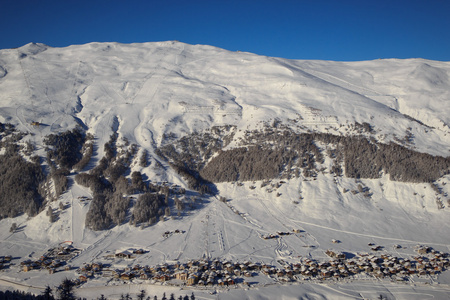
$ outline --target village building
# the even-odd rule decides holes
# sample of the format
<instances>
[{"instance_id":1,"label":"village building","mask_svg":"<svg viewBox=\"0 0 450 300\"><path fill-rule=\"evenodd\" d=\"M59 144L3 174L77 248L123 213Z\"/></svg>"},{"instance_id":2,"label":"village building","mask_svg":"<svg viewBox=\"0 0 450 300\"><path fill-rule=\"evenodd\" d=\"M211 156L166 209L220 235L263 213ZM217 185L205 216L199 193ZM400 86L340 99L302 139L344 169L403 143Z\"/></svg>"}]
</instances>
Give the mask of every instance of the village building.
<instances>
[{"instance_id":1,"label":"village building","mask_svg":"<svg viewBox=\"0 0 450 300\"><path fill-rule=\"evenodd\" d=\"M175 275L175 277L176 279L186 281L188 277L188 273L184 271L179 271L181 272L177 272Z\"/></svg>"},{"instance_id":2,"label":"village building","mask_svg":"<svg viewBox=\"0 0 450 300\"><path fill-rule=\"evenodd\" d=\"M122 258L131 259L133 254L131 251L125 250L123 251L119 251L115 253L115 257L118 258Z\"/></svg>"},{"instance_id":3,"label":"village building","mask_svg":"<svg viewBox=\"0 0 450 300\"><path fill-rule=\"evenodd\" d=\"M190 274L187 280L187 285L195 285L199 280L199 279L198 275L194 274Z\"/></svg>"}]
</instances>

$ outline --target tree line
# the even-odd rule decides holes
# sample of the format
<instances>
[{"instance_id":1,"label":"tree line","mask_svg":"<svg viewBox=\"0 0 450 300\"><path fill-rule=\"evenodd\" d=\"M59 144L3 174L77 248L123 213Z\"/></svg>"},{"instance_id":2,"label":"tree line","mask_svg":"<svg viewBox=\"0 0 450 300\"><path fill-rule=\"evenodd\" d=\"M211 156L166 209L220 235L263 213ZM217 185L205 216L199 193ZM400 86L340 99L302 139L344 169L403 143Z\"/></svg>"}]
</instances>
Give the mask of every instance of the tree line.
<instances>
[{"instance_id":1,"label":"tree line","mask_svg":"<svg viewBox=\"0 0 450 300\"><path fill-rule=\"evenodd\" d=\"M54 291L48 284L45 289L41 294L37 295L27 292L17 290L9 291L10 290L0 291L0 300L88 300L84 298L77 297L74 290L75 284L72 280L65 278ZM189 295L176 297L172 292L168 298L164 292L160 300L196 300L195 296L193 292ZM147 294L146 290L141 290L136 296L135 300L158 300L157 295L152 296ZM120 295L120 300L134 300L129 293ZM109 300L103 294L93 299L94 300Z\"/></svg>"},{"instance_id":2,"label":"tree line","mask_svg":"<svg viewBox=\"0 0 450 300\"><path fill-rule=\"evenodd\" d=\"M130 224L136 225L144 223L149 224L153 224L157 222L159 217L164 215L165 207L169 204L166 200L168 196L168 188L159 186L145 181L143 175L137 171L131 172L131 182L126 178L127 174L130 170L130 166L139 149L133 144L119 151L117 146L118 134L113 132L108 142L104 146L105 155L94 168L88 172L80 173L75 176L75 181L81 185L90 188L93 196L89 209L86 216L85 225L92 230L103 230L114 226L123 224L127 219L127 215L132 203L127 195L139 193L139 194L132 213L129 217ZM142 155L139 160L142 162Z\"/></svg>"},{"instance_id":3,"label":"tree line","mask_svg":"<svg viewBox=\"0 0 450 300\"><path fill-rule=\"evenodd\" d=\"M383 173L389 174L391 180L406 182L432 182L445 175L450 173L450 157L434 156L430 154L418 152L393 142L385 144L362 135L350 136L341 136L324 133L311 132L307 133L297 133L286 127L278 126L272 127L268 126L261 130L246 131L238 147L227 150L223 150L218 146L220 137L214 137L213 146L214 152L205 152L198 156L200 144L198 134L191 136L193 140L189 142L190 136L184 137L181 147L178 142L162 147L157 153L170 162L173 168L185 178L191 187L199 187L202 183L221 182L266 180L270 179L298 177L301 173L306 177L316 176L318 172L323 171L324 155L328 156L333 161L328 171L338 176L346 176L352 178L380 178ZM371 125L367 123L354 125L361 130L369 133L373 131ZM205 134L204 144L212 138Z\"/></svg>"},{"instance_id":4,"label":"tree line","mask_svg":"<svg viewBox=\"0 0 450 300\"><path fill-rule=\"evenodd\" d=\"M15 217L26 212L30 217L34 216L39 212L44 200L45 191L43 189L43 183L45 180L45 175L41 166L41 162L39 156L32 156L27 160L20 154L24 147L17 143L26 135L18 132L12 124L4 124L0 123L0 148L4 149L3 153L0 157L0 206L1 210L0 214L0 218L11 217Z\"/></svg>"}]
</instances>

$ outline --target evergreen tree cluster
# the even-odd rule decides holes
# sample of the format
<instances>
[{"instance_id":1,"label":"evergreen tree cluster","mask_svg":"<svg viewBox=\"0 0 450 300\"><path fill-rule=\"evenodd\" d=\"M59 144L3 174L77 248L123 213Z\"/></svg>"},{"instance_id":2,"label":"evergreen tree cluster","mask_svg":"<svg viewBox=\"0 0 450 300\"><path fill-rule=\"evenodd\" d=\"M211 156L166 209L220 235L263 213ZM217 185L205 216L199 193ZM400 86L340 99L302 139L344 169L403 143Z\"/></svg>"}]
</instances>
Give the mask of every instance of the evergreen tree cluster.
<instances>
[{"instance_id":1,"label":"evergreen tree cluster","mask_svg":"<svg viewBox=\"0 0 450 300\"><path fill-rule=\"evenodd\" d=\"M216 194L216 189L212 182L203 178L196 169L191 169L186 166L183 162L170 163L172 168L186 180L189 188L197 191L203 194Z\"/></svg>"},{"instance_id":2,"label":"evergreen tree cluster","mask_svg":"<svg viewBox=\"0 0 450 300\"><path fill-rule=\"evenodd\" d=\"M14 143L7 142L1 144L6 148L4 154L0 156L0 206L1 210L0 214L0 218L11 217L15 217L23 213L27 213L30 217L36 215L41 207L44 200L42 196L44 193L41 188L42 184L46 180L38 157L33 157L31 162L24 159L19 152L19 146Z\"/></svg>"},{"instance_id":3,"label":"evergreen tree cluster","mask_svg":"<svg viewBox=\"0 0 450 300\"><path fill-rule=\"evenodd\" d=\"M157 222L159 216L163 216L165 212L161 209L165 206L164 200L164 196L160 194L154 193L146 193L140 195L134 207L132 217L133 215L133 223L137 225L143 223L153 224Z\"/></svg>"},{"instance_id":4,"label":"evergreen tree cluster","mask_svg":"<svg viewBox=\"0 0 450 300\"><path fill-rule=\"evenodd\" d=\"M54 300L56 299L52 297L50 298L45 297L45 295L35 295L28 292L25 292L17 290L12 291L6 290L8 291L0 291L0 300Z\"/></svg>"},{"instance_id":5,"label":"evergreen tree cluster","mask_svg":"<svg viewBox=\"0 0 450 300\"><path fill-rule=\"evenodd\" d=\"M82 157L72 168L76 171L80 171L84 169L88 164L93 154L94 148L94 142L93 144L94 137L92 134L88 133L89 134L86 134L85 142L83 145L82 150L81 148Z\"/></svg>"},{"instance_id":6,"label":"evergreen tree cluster","mask_svg":"<svg viewBox=\"0 0 450 300\"><path fill-rule=\"evenodd\" d=\"M209 131L202 133L195 133L185 136L174 142L163 146L157 149L156 153L165 160L169 162L172 168L186 180L189 188L196 190L203 194L205 193L214 194L216 191L214 185L209 181L202 177L199 172L204 166L207 161L218 151L229 144L235 135L236 127L229 125L223 126L214 126Z\"/></svg>"},{"instance_id":7,"label":"evergreen tree cluster","mask_svg":"<svg viewBox=\"0 0 450 300\"><path fill-rule=\"evenodd\" d=\"M129 181L124 176L125 172L129 169L133 154L128 151L119 156L116 145L118 134L114 133L105 145L105 157L102 158L97 166L88 173L80 173L75 176L75 181L80 185L91 188L93 196L89 210L86 216L85 225L92 230L103 230L115 225L120 225L125 221L130 201L126 195L130 192Z\"/></svg>"},{"instance_id":8,"label":"evergreen tree cluster","mask_svg":"<svg viewBox=\"0 0 450 300\"><path fill-rule=\"evenodd\" d=\"M75 164L81 160L82 156L82 147L85 141L85 136L80 128L78 127L70 131L66 131L58 134L51 134L44 138L44 143L48 148L47 155L50 161L54 161L59 168L65 168L70 170Z\"/></svg>"},{"instance_id":9,"label":"evergreen tree cluster","mask_svg":"<svg viewBox=\"0 0 450 300\"><path fill-rule=\"evenodd\" d=\"M389 174L391 180L405 182L412 182L416 183L425 182L430 183L445 175L450 173L450 157L435 156L430 154L418 152L395 143L383 144L367 138L363 136L353 136L347 137L321 133L319 134L313 134L314 138L326 144L335 145L344 162L345 176L353 178L380 178L383 173Z\"/></svg>"},{"instance_id":10,"label":"evergreen tree cluster","mask_svg":"<svg viewBox=\"0 0 450 300\"><path fill-rule=\"evenodd\" d=\"M174 293L171 293L169 297L167 297L165 291L160 299L163 300L194 300L196 299L194 293L192 292L190 296L188 295L176 297ZM148 295L147 294L145 290L141 290L139 294L137 296L137 300L158 300L158 298L156 295L152 297ZM128 294L122 294L120 298L120 300L132 300L133 298ZM107 300L107 299L103 297L102 299L102 297L97 300Z\"/></svg>"},{"instance_id":11,"label":"evergreen tree cluster","mask_svg":"<svg viewBox=\"0 0 450 300\"><path fill-rule=\"evenodd\" d=\"M87 173L80 173L75 176L75 181L82 186L89 187L93 193L93 197L86 218L86 226L93 230L103 230L115 225L123 224L126 220L131 201L127 195L137 193L144 193L139 196L132 214L130 221L135 224L142 223L156 223L157 217L164 214L164 207L166 204L162 195L157 194L163 192L164 187L146 183L141 172L136 171L131 174L131 182L125 177L127 172L129 172L132 161L137 152L137 145L131 145L125 150L118 150L117 143L118 136L115 132L105 146L105 156L99 161L98 165Z\"/></svg>"},{"instance_id":12,"label":"evergreen tree cluster","mask_svg":"<svg viewBox=\"0 0 450 300\"><path fill-rule=\"evenodd\" d=\"M11 291L0 291L0 300L88 300L85 298L76 297L74 290L75 285L74 282L66 278L61 283L56 289L55 293L48 285L40 295L36 295L31 293L17 290ZM195 300L196 298L193 292L190 295L186 295L177 297L172 292L168 298L164 292L163 295L160 299L163 300ZM135 300L158 300L157 295L153 296L147 295L146 290L141 290L136 296ZM134 299L129 293L120 295L120 300L132 300ZM96 298L91 300L109 300L102 294Z\"/></svg>"},{"instance_id":13,"label":"evergreen tree cluster","mask_svg":"<svg viewBox=\"0 0 450 300\"><path fill-rule=\"evenodd\" d=\"M272 128L267 128L263 131L247 131L242 142L247 146L232 149L225 151L221 151L201 170L200 175L204 178L213 182L240 181L246 181L263 180L277 178L290 177L295 173L298 177L300 169L303 169L305 176L313 176L317 173L316 162L322 163L324 158L320 150L316 145L313 136L306 134L296 134L290 130L277 131Z\"/></svg>"},{"instance_id":14,"label":"evergreen tree cluster","mask_svg":"<svg viewBox=\"0 0 450 300\"><path fill-rule=\"evenodd\" d=\"M183 140L182 145L192 145L184 148L177 142L164 147L159 154L171 162L171 166L186 179L190 187L198 190L204 185L211 188L211 182L249 181L297 177L302 173L306 177L315 176L320 171L326 170L323 166L325 152L333 162L328 171L338 176L344 175L353 178L380 178L383 173L389 174L391 180L407 182L432 182L445 175L450 173L450 157L435 156L418 152L396 143L384 144L363 136L340 136L323 133L296 133L286 127L278 126L267 127L263 130L246 131L240 142L241 146L224 151L219 147L220 143L214 142L214 152L208 152L207 156L198 155L198 149L193 145L202 145L197 140L199 135L192 136L193 142L188 142L189 136ZM370 133L374 130L369 123L358 124L354 125L362 132ZM324 151L318 145L325 147L329 151Z\"/></svg>"},{"instance_id":15,"label":"evergreen tree cluster","mask_svg":"<svg viewBox=\"0 0 450 300\"><path fill-rule=\"evenodd\" d=\"M55 188L56 197L58 197L65 192L68 188L68 180L66 176L70 174L70 172L66 169L61 169L57 170L53 169L51 173L51 177L53 180Z\"/></svg>"}]
</instances>

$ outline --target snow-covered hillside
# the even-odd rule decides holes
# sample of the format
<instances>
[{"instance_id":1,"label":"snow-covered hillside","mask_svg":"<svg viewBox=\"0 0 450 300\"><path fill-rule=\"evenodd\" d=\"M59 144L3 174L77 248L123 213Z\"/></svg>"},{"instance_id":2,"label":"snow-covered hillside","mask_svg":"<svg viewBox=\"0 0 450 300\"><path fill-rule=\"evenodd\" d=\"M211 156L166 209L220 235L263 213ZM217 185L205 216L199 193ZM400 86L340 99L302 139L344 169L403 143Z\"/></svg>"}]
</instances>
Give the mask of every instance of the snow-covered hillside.
<instances>
[{"instance_id":1,"label":"snow-covered hillside","mask_svg":"<svg viewBox=\"0 0 450 300\"><path fill-rule=\"evenodd\" d=\"M92 156L86 166L67 175L68 189L56 199L45 198L39 213L30 219L26 214L0 220L0 255L13 255L15 264L0 273L0 286L28 287L35 292L49 283L55 285L65 278L79 277L73 270L49 274L38 271L22 272L18 265L26 259L37 259L50 249L67 240L82 251L69 261L73 267L97 261L110 262L111 268L181 262L197 259L259 262L277 266L305 259L326 260L326 249L333 249L352 257L362 252L384 253L405 258L416 254L414 247L421 244L445 253L450 252L450 199L449 168L444 166L431 182L412 182L392 181L385 169L375 178L345 176L345 163L343 174L333 173L332 168L338 160L331 153L338 150L338 145L317 140L313 142L323 155L322 162L316 156L314 177L305 173L245 181L216 182L214 195L202 195L190 187L183 172L174 169L174 163L189 156L187 165L198 163L203 167L227 151L256 145L256 133L274 129L270 134L279 135L324 134L336 137L363 136L373 143L401 145L407 151L441 157L437 162L447 161L450 154L450 63L419 59L346 62L289 60L171 41L139 44L97 43L54 48L41 44L29 44L17 49L0 49L0 123L11 124L24 135L18 145L34 145L32 153L41 157L44 174L50 174L51 163L46 161L48 146L45 141L50 134L60 134L77 127L94 137ZM90 171L109 155L106 146L115 133L116 152L125 155L133 146L136 151L127 162L126 180L132 181L132 172L140 172L148 184L186 190L182 195L184 210L176 205L180 194L172 193L166 203L170 210L159 222L136 227L132 222L121 222L104 230L94 231L85 226L85 219L92 203L93 190L76 183L76 174ZM387 296L398 299L417 292L417 300L427 293L439 298L449 297L450 275L445 271L435 276L410 276L402 291L388 280L359 275L351 280L367 278L378 286L369 288L365 283L347 285L343 280L318 289L315 282L274 288L274 295L283 294L292 298L317 296L350 298ZM79 294L97 296L95 290L116 297L120 295L119 281L95 277L80 287ZM251 299L264 299L274 278L261 275L251 279L254 284L247 293ZM107 256L131 248L146 251L133 259L108 260ZM123 218L127 220L138 215L132 212L140 193L128 193L130 209ZM143 279L128 291L136 292L143 288L156 291L155 287ZM243 290L227 292L222 288L223 298L242 299ZM48 206L53 209L57 220L49 223ZM293 233L273 239L262 238L280 232ZM192 288L207 300L217 296ZM266 139L267 146L277 148L276 139ZM216 143L213 147L202 139L206 134ZM294 166L283 166L283 172L294 172ZM54 178L46 188L56 190ZM148 163L140 163L138 158L145 154ZM440 285L432 290L420 284ZM381 247L379 251L371 250L372 243ZM166 155L173 148L177 156ZM14 222L18 229L9 231ZM1 155L7 152L2 146Z\"/></svg>"}]
</instances>

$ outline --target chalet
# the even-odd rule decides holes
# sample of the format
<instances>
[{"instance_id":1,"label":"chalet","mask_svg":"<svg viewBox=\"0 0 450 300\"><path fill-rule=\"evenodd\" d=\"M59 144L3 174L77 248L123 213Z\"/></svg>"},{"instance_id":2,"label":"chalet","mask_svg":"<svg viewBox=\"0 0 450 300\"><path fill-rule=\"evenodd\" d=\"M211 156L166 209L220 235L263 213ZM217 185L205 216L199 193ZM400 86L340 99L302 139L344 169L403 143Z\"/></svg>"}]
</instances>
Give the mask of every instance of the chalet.
<instances>
[{"instance_id":1,"label":"chalet","mask_svg":"<svg viewBox=\"0 0 450 300\"><path fill-rule=\"evenodd\" d=\"M50 264L51 266L56 268L57 267L61 265L61 261L57 259L50 262L52 263Z\"/></svg>"},{"instance_id":2,"label":"chalet","mask_svg":"<svg viewBox=\"0 0 450 300\"><path fill-rule=\"evenodd\" d=\"M325 254L330 257L332 258L336 257L337 254L333 251L329 249L327 250L326 250Z\"/></svg>"},{"instance_id":3,"label":"chalet","mask_svg":"<svg viewBox=\"0 0 450 300\"><path fill-rule=\"evenodd\" d=\"M102 271L102 276L105 277L114 277L114 276L117 272L114 270L106 269Z\"/></svg>"},{"instance_id":4,"label":"chalet","mask_svg":"<svg viewBox=\"0 0 450 300\"><path fill-rule=\"evenodd\" d=\"M161 271L165 272L169 271L169 265L166 263L165 263L161 265L160 266Z\"/></svg>"},{"instance_id":5,"label":"chalet","mask_svg":"<svg viewBox=\"0 0 450 300\"><path fill-rule=\"evenodd\" d=\"M155 274L155 276L153 278L158 281L163 282L170 280L170 276L168 274L162 273L157 273L159 274Z\"/></svg>"},{"instance_id":6,"label":"chalet","mask_svg":"<svg viewBox=\"0 0 450 300\"><path fill-rule=\"evenodd\" d=\"M187 281L187 285L192 285L196 284L199 280L199 278L196 274L192 274L188 277Z\"/></svg>"},{"instance_id":7,"label":"chalet","mask_svg":"<svg viewBox=\"0 0 450 300\"><path fill-rule=\"evenodd\" d=\"M122 258L131 259L133 253L127 250L123 251L119 251L115 253L115 257L118 258Z\"/></svg>"},{"instance_id":8,"label":"chalet","mask_svg":"<svg viewBox=\"0 0 450 300\"><path fill-rule=\"evenodd\" d=\"M176 279L186 281L188 278L188 274L189 273L185 272L181 271L183 272L179 272L175 274L175 277Z\"/></svg>"},{"instance_id":9,"label":"chalet","mask_svg":"<svg viewBox=\"0 0 450 300\"><path fill-rule=\"evenodd\" d=\"M430 252L431 248L429 247L423 246L419 246L416 250L418 253L422 255L427 253Z\"/></svg>"},{"instance_id":10,"label":"chalet","mask_svg":"<svg viewBox=\"0 0 450 300\"><path fill-rule=\"evenodd\" d=\"M87 277L84 275L80 275L78 278L79 281L82 282L87 282Z\"/></svg>"},{"instance_id":11,"label":"chalet","mask_svg":"<svg viewBox=\"0 0 450 300\"><path fill-rule=\"evenodd\" d=\"M133 274L129 272L126 272L120 275L120 279L129 281L130 280L133 278Z\"/></svg>"},{"instance_id":12,"label":"chalet","mask_svg":"<svg viewBox=\"0 0 450 300\"><path fill-rule=\"evenodd\" d=\"M26 264L28 265L23 265L23 272L28 272L33 269L33 266L30 264Z\"/></svg>"},{"instance_id":13,"label":"chalet","mask_svg":"<svg viewBox=\"0 0 450 300\"><path fill-rule=\"evenodd\" d=\"M252 273L248 271L245 271L243 275L246 277L252 277Z\"/></svg>"},{"instance_id":14,"label":"chalet","mask_svg":"<svg viewBox=\"0 0 450 300\"><path fill-rule=\"evenodd\" d=\"M49 259L45 259L47 260L43 260L41 263L42 266L48 266L52 264L52 261Z\"/></svg>"},{"instance_id":15,"label":"chalet","mask_svg":"<svg viewBox=\"0 0 450 300\"><path fill-rule=\"evenodd\" d=\"M340 271L341 276L344 277L348 277L349 276L349 272L346 270L342 270L344 271Z\"/></svg>"},{"instance_id":16,"label":"chalet","mask_svg":"<svg viewBox=\"0 0 450 300\"><path fill-rule=\"evenodd\" d=\"M226 278L226 284L229 285L234 285L235 283L234 279L230 278L232 277L227 277L229 278Z\"/></svg>"}]
</instances>

